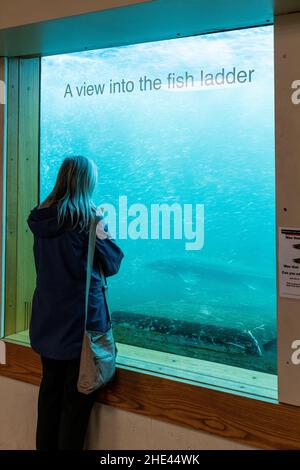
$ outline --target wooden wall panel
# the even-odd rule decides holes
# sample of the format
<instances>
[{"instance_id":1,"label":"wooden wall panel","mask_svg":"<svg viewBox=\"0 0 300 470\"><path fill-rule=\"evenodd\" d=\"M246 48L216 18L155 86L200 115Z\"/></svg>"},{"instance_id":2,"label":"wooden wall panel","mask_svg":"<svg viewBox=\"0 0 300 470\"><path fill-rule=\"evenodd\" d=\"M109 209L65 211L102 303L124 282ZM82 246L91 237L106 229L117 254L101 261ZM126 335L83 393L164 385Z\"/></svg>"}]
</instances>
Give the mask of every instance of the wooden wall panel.
<instances>
[{"instance_id":1,"label":"wooden wall panel","mask_svg":"<svg viewBox=\"0 0 300 470\"><path fill-rule=\"evenodd\" d=\"M0 218L1 222L0 239L0 246L2 248L3 238L3 198L5 198L3 185L4 179L4 163L5 165L4 156L4 145L5 141L4 136L5 129L4 131L5 110L6 110L4 102L5 102L5 88L4 84L5 80L5 57L0 57L0 117L0 180L2 184L0 184ZM0 263L1 281L3 278L5 273L2 272L3 255L2 250L0 247ZM0 281L0 306L2 306L4 301L3 296L3 285ZM3 332L3 323L2 325L3 318L0 312L0 334L4 333Z\"/></svg>"},{"instance_id":2,"label":"wooden wall panel","mask_svg":"<svg viewBox=\"0 0 300 470\"><path fill-rule=\"evenodd\" d=\"M6 177L6 184L7 188L10 192L6 200L6 230L5 277L6 281L5 286L5 336L15 333L16 329L16 291L17 269L17 209L18 193L17 189L18 185L18 140L19 118L18 114L19 104L19 58L9 59L8 70L7 99L8 99L7 128L7 154Z\"/></svg>"},{"instance_id":3,"label":"wooden wall panel","mask_svg":"<svg viewBox=\"0 0 300 470\"><path fill-rule=\"evenodd\" d=\"M16 315L16 332L21 331L28 328L31 309L31 305L35 282L35 271L33 253L33 236L27 224L27 218L30 211L38 202L39 160L39 105L40 97L39 93L40 83L40 62L39 58L33 58L31 59L20 59L19 92L19 125L18 142L19 146L18 159L18 196L17 216L18 220L17 227L17 292ZM26 276L24 269L26 269Z\"/></svg>"},{"instance_id":4,"label":"wooden wall panel","mask_svg":"<svg viewBox=\"0 0 300 470\"><path fill-rule=\"evenodd\" d=\"M39 132L39 128L40 58L25 59L14 58L9 60L8 71L8 102L6 180L6 261L5 312L5 336L10 335L28 328L32 298L35 282L35 274L33 252L33 237L27 225L27 218L30 210L38 201Z\"/></svg>"}]
</instances>

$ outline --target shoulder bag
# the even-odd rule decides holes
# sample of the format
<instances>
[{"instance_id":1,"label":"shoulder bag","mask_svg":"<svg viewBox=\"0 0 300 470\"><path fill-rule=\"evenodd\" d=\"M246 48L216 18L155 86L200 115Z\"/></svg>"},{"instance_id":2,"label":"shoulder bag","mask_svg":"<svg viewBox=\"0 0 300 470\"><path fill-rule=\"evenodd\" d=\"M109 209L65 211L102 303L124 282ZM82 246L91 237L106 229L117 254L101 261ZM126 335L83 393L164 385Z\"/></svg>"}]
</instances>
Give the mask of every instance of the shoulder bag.
<instances>
[{"instance_id":1,"label":"shoulder bag","mask_svg":"<svg viewBox=\"0 0 300 470\"><path fill-rule=\"evenodd\" d=\"M85 305L85 314L84 333L80 361L80 367L77 385L78 391L85 394L89 394L104 386L113 379L116 371L116 359L117 349L113 334L111 323L107 332L95 331L90 331L86 329L87 324L88 306L88 298L94 255L96 240L96 227L98 220L96 216L90 225L89 236L87 262L86 284ZM100 266L103 292L104 297L107 296L105 292L107 288L106 279ZM104 299L108 308L106 297Z\"/></svg>"}]
</instances>

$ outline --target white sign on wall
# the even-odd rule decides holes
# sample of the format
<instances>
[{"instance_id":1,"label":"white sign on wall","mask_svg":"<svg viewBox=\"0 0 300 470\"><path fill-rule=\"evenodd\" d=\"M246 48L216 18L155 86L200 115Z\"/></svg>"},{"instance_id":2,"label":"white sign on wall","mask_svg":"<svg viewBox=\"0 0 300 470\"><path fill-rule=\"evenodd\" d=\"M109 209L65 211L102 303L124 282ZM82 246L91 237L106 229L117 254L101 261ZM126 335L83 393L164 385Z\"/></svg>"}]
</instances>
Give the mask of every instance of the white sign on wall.
<instances>
[{"instance_id":1,"label":"white sign on wall","mask_svg":"<svg viewBox=\"0 0 300 470\"><path fill-rule=\"evenodd\" d=\"M281 297L296 298L300 298L300 228L295 228L279 227L279 294Z\"/></svg>"}]
</instances>

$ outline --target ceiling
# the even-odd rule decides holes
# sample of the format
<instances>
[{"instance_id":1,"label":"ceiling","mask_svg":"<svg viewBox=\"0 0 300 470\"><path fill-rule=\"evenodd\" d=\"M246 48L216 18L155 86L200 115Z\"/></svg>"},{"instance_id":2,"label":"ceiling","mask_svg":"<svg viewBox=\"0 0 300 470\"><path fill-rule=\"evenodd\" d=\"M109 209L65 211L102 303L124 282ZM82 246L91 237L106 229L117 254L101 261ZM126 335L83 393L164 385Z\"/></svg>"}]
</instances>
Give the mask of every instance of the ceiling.
<instances>
[{"instance_id":1,"label":"ceiling","mask_svg":"<svg viewBox=\"0 0 300 470\"><path fill-rule=\"evenodd\" d=\"M300 11L300 0L275 0L275 7L272 0L153 0L121 7L50 20L37 22L10 28L0 29L0 55L7 56L20 56L47 55L137 43L212 32L259 25L272 24L275 14L280 14Z\"/></svg>"}]
</instances>

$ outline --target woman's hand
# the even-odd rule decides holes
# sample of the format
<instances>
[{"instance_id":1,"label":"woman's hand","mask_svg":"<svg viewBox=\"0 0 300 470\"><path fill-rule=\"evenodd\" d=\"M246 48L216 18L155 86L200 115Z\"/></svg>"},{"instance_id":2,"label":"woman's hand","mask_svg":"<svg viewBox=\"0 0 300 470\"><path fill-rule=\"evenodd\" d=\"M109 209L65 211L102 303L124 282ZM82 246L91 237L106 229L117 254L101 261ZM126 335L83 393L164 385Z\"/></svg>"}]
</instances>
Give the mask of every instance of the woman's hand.
<instances>
[{"instance_id":1,"label":"woman's hand","mask_svg":"<svg viewBox=\"0 0 300 470\"><path fill-rule=\"evenodd\" d=\"M104 217L104 207L100 206L99 205L96 209L96 215L102 217Z\"/></svg>"},{"instance_id":2,"label":"woman's hand","mask_svg":"<svg viewBox=\"0 0 300 470\"><path fill-rule=\"evenodd\" d=\"M96 227L96 236L100 239L113 238L108 230L107 224L104 217L104 208L102 207L98 207L96 213L97 215L101 217Z\"/></svg>"}]
</instances>

